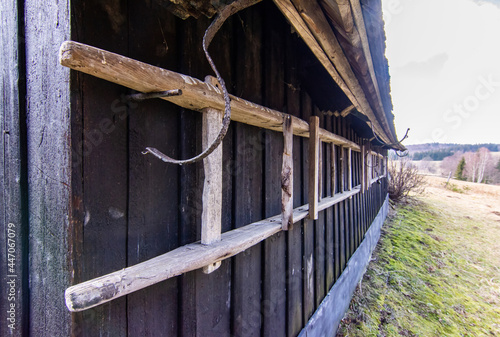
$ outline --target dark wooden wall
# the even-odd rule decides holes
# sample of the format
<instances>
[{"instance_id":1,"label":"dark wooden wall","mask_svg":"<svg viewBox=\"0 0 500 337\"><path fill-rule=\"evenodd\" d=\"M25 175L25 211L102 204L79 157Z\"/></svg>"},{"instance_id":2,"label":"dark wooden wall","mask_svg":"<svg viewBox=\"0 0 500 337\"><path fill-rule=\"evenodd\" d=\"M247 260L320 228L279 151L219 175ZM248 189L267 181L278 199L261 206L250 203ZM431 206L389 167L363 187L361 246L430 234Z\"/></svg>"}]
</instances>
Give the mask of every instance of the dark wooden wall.
<instances>
[{"instance_id":1,"label":"dark wooden wall","mask_svg":"<svg viewBox=\"0 0 500 337\"><path fill-rule=\"evenodd\" d=\"M71 27L67 3L44 7L40 1L26 1L26 16L45 28L27 25L27 86L27 116L26 135L17 135L21 141L19 158L24 158L26 199L29 203L29 240L24 241L23 269L31 283L30 295L19 296L30 309L23 321L26 335L130 336L294 336L298 334L341 273L385 199L388 184L384 178L364 194L358 194L320 213L318 221L303 220L292 231L280 233L228 260L214 273L205 276L199 269L81 313L71 314L65 309L63 294L66 287L149 259L200 238L201 196L203 181L203 165L173 166L141 153L146 146L153 146L175 158L186 158L201 152L201 115L161 100L132 103L126 99L129 89L86 75L70 71L57 64L57 48L64 39L71 39L201 79L212 73L201 51L201 39L211 20L204 18L179 20L155 2L78 0L71 1ZM317 68L317 62L272 3L267 1L234 15L217 35L210 49L231 93L249 100L308 120L311 115L320 116L320 126L360 144L366 141L357 136L351 116L340 118L324 115L312 97L332 86L330 82L311 80L307 70ZM282 134L233 122L223 144L224 169L222 229L226 231L281 213L281 177ZM308 203L308 140L294 137L294 207ZM331 196L330 177L330 145L324 144L322 150L322 195ZM361 156L353 151L354 186L361 182ZM7 195L18 195L16 219L22 224L22 185ZM41 8L48 19L36 18ZM19 173L23 167L4 165ZM342 165L337 147L337 166ZM11 119L16 123L23 110ZM26 281L20 289L28 293ZM339 97L334 101L345 102L345 97Z\"/></svg>"}]
</instances>

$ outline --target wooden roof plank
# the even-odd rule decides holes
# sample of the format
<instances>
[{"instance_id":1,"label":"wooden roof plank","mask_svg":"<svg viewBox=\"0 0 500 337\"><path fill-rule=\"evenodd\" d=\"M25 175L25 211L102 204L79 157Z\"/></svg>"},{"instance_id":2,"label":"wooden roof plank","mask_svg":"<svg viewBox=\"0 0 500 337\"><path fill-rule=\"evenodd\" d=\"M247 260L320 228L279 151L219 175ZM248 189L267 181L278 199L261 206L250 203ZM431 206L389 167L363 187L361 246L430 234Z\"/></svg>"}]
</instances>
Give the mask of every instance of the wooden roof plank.
<instances>
[{"instance_id":1,"label":"wooden roof plank","mask_svg":"<svg viewBox=\"0 0 500 337\"><path fill-rule=\"evenodd\" d=\"M388 143L391 142L386 130L380 126L378 119L372 109L363 90L348 61L340 45L327 20L317 2L304 0L273 0L280 9L288 20L299 33L314 54L320 59L326 54L329 62L333 63L342 78L342 82L347 84L350 92L355 96L351 101L356 107L358 111L366 115L374 125L374 130L382 140Z\"/></svg>"}]
</instances>

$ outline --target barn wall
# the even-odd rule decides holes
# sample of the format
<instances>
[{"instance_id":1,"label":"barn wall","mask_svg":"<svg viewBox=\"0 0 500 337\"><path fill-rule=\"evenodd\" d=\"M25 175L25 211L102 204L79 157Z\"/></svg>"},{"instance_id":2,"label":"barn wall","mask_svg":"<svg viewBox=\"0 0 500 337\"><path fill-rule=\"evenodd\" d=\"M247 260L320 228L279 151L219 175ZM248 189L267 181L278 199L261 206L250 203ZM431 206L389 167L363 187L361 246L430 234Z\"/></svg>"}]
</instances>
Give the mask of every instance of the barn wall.
<instances>
[{"instance_id":1,"label":"barn wall","mask_svg":"<svg viewBox=\"0 0 500 337\"><path fill-rule=\"evenodd\" d=\"M67 2L49 5L31 0L26 2L26 42L27 102L15 103L2 111L4 120L14 111L13 122L21 125L16 137L22 144L14 146L16 162L3 157L4 180L21 173L21 183L2 195L1 215L7 221L24 221L26 233L20 267L25 282L20 289L19 303L29 307L14 335L29 331L32 335L119 336L296 336L306 324L345 268L385 200L388 185L385 178L364 193L360 193L320 213L318 221L305 220L222 263L216 272L206 276L199 269L80 313L69 314L64 304L64 291L68 286L133 265L200 239L203 174L202 164L173 166L141 153L146 146L156 147L174 158L187 158L201 152L201 114L158 99L134 104L126 99L129 89L64 68L57 63L57 51L63 40L71 39L201 79L212 73L201 51L201 39L211 20L204 18L179 20L155 2L78 0ZM319 116L321 127L360 144L366 141L357 135L351 116L340 118L324 115L318 105L327 90L342 109L346 97L321 76L315 82L307 73L320 69L316 60L271 2L263 2L232 17L217 35L210 49L231 93L249 100L307 120L314 115ZM283 144L283 134L233 122L223 143L223 232L281 213L281 159ZM308 140L294 136L294 208L308 203ZM330 144L322 147L322 193L325 197L341 190L330 191ZM354 186L361 183L361 154L353 152ZM25 135L21 134L23 109L16 110L16 104L27 107ZM7 205L15 205L14 220L7 219ZM337 167L347 164L340 161L341 148L336 147ZM16 99L16 86L9 93L4 81L2 90ZM5 135L1 146L7 148ZM6 202L14 195L16 202ZM16 64L15 54L9 62ZM25 174L23 189L23 162Z\"/></svg>"},{"instance_id":2,"label":"barn wall","mask_svg":"<svg viewBox=\"0 0 500 337\"><path fill-rule=\"evenodd\" d=\"M24 34L19 22L22 17L22 8L17 1L2 1L0 5L1 20L0 33L0 44L2 48L0 55L1 72L0 91L0 123L1 127L0 146L0 177L1 181L0 198L0 217L1 221L0 242L0 292L0 310L1 314L0 335L5 336L19 336L27 332L28 316L28 304L26 262L27 222L26 211L26 196L25 192L26 182L26 131L24 101L25 88L23 79L24 71Z\"/></svg>"}]
</instances>

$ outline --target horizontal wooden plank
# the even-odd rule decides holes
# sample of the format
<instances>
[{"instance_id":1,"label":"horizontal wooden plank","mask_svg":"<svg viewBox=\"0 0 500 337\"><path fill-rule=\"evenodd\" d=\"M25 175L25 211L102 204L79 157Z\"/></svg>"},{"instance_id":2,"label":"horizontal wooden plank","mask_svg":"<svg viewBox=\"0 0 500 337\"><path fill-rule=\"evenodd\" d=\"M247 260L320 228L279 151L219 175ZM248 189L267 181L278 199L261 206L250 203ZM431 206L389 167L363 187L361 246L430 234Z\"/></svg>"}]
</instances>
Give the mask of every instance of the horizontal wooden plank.
<instances>
[{"instance_id":1,"label":"horizontal wooden plank","mask_svg":"<svg viewBox=\"0 0 500 337\"><path fill-rule=\"evenodd\" d=\"M198 111L208 108L224 110L224 102L221 90L213 84L185 75L157 67L126 57L100 49L73 41L67 41L61 44L59 58L61 65L135 90L147 93L178 89L182 91L181 95L161 98L185 108ZM287 114L250 102L230 94L231 100L231 120L275 131L281 132L284 118ZM360 151L359 146L355 143L321 128L319 132L320 139L324 142L332 143L349 147L356 151ZM302 137L309 137L309 126L307 122L292 115L293 134Z\"/></svg>"},{"instance_id":2,"label":"horizontal wooden plank","mask_svg":"<svg viewBox=\"0 0 500 337\"><path fill-rule=\"evenodd\" d=\"M99 305L165 280L203 267L231 257L257 244L282 230L282 214L223 233L220 241L209 245L204 245L199 242L186 245L154 258L127 268L69 287L65 292L66 304L69 310L75 312L82 311ZM318 211L324 210L360 192L360 187L358 186L351 191L324 198L318 205ZM294 209L292 222L296 223L306 218L308 214L308 204Z\"/></svg>"}]
</instances>

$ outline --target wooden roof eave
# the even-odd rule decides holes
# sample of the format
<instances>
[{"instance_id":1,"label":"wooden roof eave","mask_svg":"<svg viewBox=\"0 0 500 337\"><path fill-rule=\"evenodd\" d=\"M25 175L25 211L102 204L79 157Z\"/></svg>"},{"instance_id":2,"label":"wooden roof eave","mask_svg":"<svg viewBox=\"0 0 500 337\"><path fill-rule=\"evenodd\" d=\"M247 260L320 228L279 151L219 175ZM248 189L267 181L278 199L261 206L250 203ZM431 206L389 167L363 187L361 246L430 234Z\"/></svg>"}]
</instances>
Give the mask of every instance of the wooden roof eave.
<instances>
[{"instance_id":1,"label":"wooden roof eave","mask_svg":"<svg viewBox=\"0 0 500 337\"><path fill-rule=\"evenodd\" d=\"M368 46L362 47L364 39L367 44L366 29L358 33L358 42L356 42L355 32L342 32L345 37L351 36L353 42L364 51L361 60L363 60L369 70L370 86L376 94L375 99L368 99L369 96L362 87L359 80L353 71L353 61L348 59L321 8L317 2L304 0L274 0L275 3L328 72L329 67L333 66L340 79L332 76L334 80L344 92L359 112L363 113L373 124L373 128L378 137L386 144L393 144L397 142L395 134L391 129L384 110L380 96L379 89L374 70L373 65L369 66L371 58ZM337 15L337 21L341 19L344 27L354 27L355 20L352 14L351 22L347 22L346 1L339 0L343 9L341 10L336 2L328 0L329 4L337 4L330 7ZM364 32L365 38L360 37Z\"/></svg>"}]
</instances>

